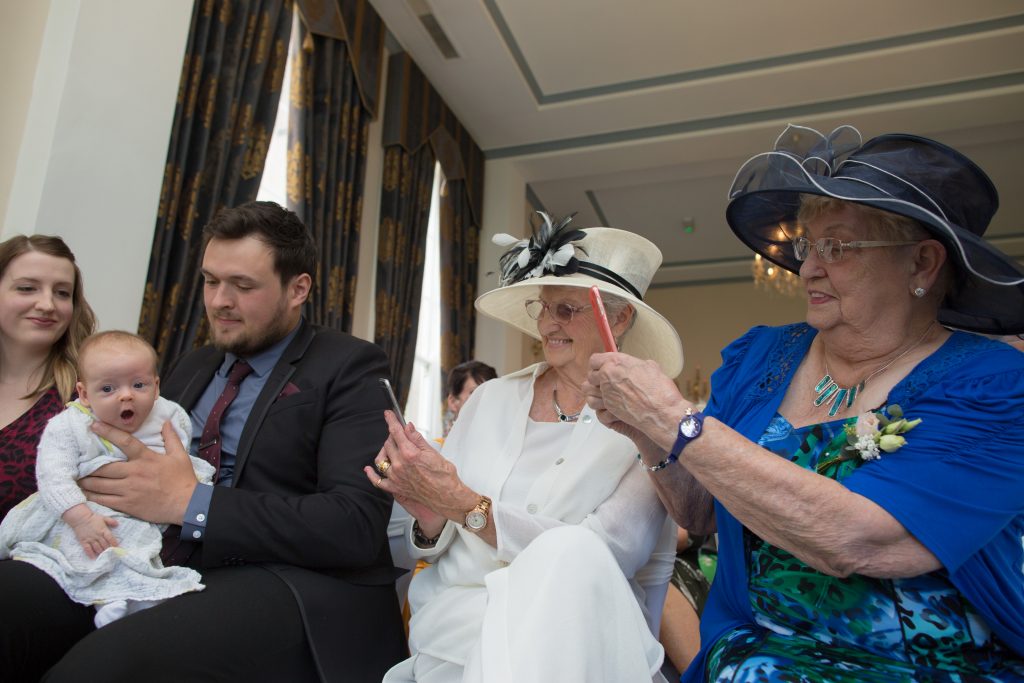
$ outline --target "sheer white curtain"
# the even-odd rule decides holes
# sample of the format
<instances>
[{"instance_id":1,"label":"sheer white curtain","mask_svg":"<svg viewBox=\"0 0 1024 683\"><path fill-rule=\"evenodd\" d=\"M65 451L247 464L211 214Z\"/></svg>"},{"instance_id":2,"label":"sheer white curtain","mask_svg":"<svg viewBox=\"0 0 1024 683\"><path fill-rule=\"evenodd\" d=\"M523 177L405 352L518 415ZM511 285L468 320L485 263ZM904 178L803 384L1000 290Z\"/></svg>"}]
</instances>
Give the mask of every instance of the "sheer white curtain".
<instances>
[{"instance_id":1,"label":"sheer white curtain","mask_svg":"<svg viewBox=\"0 0 1024 683\"><path fill-rule=\"evenodd\" d=\"M442 402L443 380L441 371L440 320L439 194L444 178L439 164L435 164L430 213L428 226L417 338L414 364L406 410L406 418L414 423L420 431L432 438L441 437L443 432L442 421Z\"/></svg>"},{"instance_id":2,"label":"sheer white curtain","mask_svg":"<svg viewBox=\"0 0 1024 683\"><path fill-rule=\"evenodd\" d=\"M408 401L405 407L405 416L429 437L441 437L443 432L443 381L440 358L440 317L439 194L444 179L438 163L435 168L428 229L416 351ZM289 100L292 63L289 57L284 76L281 97L257 199L273 201L287 207L287 200Z\"/></svg>"},{"instance_id":3,"label":"sheer white curtain","mask_svg":"<svg viewBox=\"0 0 1024 683\"><path fill-rule=\"evenodd\" d=\"M289 113L289 98L292 67L291 49L288 55L281 90L281 95L269 146L257 199L261 201L273 201L287 208L287 156ZM292 40L296 40L296 33L293 26Z\"/></svg>"}]
</instances>

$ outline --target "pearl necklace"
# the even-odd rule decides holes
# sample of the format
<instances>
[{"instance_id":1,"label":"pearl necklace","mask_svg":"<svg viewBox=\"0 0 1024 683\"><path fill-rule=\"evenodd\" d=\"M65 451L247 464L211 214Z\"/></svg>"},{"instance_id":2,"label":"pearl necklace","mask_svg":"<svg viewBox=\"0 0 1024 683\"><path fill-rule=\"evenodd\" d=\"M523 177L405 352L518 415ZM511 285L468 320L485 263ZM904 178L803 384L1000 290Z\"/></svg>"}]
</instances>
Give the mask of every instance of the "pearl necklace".
<instances>
[{"instance_id":1,"label":"pearl necklace","mask_svg":"<svg viewBox=\"0 0 1024 683\"><path fill-rule=\"evenodd\" d=\"M824 404L829 406L828 417L833 417L842 409L852 407L858 394L862 392L868 381L886 370L921 344L932 328L935 322L931 322L918 340L901 353L871 373L857 384L849 387L841 387L832 377L827 365L827 358L823 349L823 354L825 374L814 387L815 395L814 406L819 407Z\"/></svg>"}]
</instances>

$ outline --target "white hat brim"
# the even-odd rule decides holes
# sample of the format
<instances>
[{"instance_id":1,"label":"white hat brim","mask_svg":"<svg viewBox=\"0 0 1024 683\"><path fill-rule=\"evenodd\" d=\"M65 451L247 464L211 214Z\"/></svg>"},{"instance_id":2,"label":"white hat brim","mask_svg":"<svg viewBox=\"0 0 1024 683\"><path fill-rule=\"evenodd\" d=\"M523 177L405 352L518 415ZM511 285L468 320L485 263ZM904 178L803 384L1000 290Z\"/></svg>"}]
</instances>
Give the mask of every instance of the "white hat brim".
<instances>
[{"instance_id":1,"label":"white hat brim","mask_svg":"<svg viewBox=\"0 0 1024 683\"><path fill-rule=\"evenodd\" d=\"M655 360L668 377L675 378L682 372L684 361L683 346L675 327L663 316L641 300L617 286L584 274L577 273L558 276L549 275L525 280L486 292L478 297L475 303L476 308L480 313L505 323L536 339L540 339L536 321L529 317L525 308L525 300L539 298L541 286L577 287L587 289L595 285L602 291L619 297L629 302L636 309L636 322L623 338L621 352L643 359Z\"/></svg>"}]
</instances>

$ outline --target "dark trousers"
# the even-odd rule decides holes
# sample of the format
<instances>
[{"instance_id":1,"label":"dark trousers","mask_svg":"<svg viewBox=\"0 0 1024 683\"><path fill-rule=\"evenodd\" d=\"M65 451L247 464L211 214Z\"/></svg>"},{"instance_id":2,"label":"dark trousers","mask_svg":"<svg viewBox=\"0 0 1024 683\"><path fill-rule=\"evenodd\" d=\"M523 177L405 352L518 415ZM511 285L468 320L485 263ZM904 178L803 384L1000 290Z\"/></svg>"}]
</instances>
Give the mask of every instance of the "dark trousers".
<instances>
[{"instance_id":1,"label":"dark trousers","mask_svg":"<svg viewBox=\"0 0 1024 683\"><path fill-rule=\"evenodd\" d=\"M94 609L73 603L49 576L25 562L0 561L0 678L6 681L35 681L44 675L47 682L108 681L180 682L185 681L319 681L309 649L299 609L289 587L270 571L256 566L228 567L203 571L204 591L186 594L126 617L98 630L92 624ZM367 616L352 614L354 622ZM351 656L360 658L358 649Z\"/></svg>"}]
</instances>

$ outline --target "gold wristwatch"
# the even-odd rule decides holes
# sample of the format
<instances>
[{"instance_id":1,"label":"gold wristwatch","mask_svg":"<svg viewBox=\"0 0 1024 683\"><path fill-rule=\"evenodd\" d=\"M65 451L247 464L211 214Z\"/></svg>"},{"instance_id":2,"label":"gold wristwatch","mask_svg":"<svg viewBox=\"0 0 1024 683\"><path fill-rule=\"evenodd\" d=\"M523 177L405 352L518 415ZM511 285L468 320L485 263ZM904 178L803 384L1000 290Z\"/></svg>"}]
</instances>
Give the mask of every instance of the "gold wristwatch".
<instances>
[{"instance_id":1,"label":"gold wristwatch","mask_svg":"<svg viewBox=\"0 0 1024 683\"><path fill-rule=\"evenodd\" d=\"M479 532L486 528L488 524L488 513L492 503L490 497L482 496L477 505L468 512L465 517L465 528L473 532Z\"/></svg>"}]
</instances>

